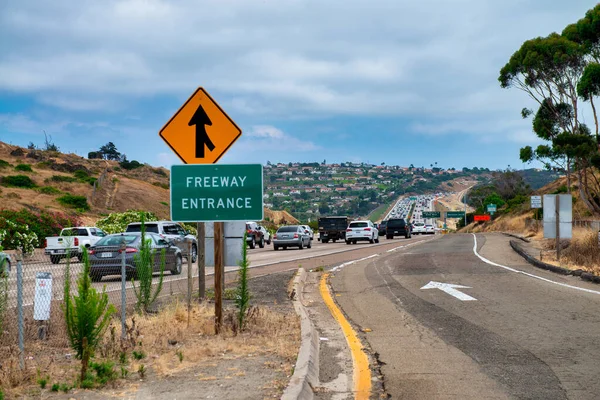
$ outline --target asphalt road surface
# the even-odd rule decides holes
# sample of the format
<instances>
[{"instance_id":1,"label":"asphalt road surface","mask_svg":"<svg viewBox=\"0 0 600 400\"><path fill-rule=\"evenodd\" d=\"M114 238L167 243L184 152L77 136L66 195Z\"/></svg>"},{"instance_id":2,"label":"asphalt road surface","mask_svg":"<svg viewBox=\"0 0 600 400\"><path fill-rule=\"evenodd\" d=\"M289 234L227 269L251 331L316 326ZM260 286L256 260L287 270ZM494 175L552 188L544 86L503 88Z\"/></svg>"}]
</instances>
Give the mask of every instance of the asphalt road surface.
<instances>
[{"instance_id":1,"label":"asphalt road surface","mask_svg":"<svg viewBox=\"0 0 600 400\"><path fill-rule=\"evenodd\" d=\"M502 266L492 265L483 261L474 253L474 236L470 234L443 235L435 240L367 260L337 271L331 279L331 285L336 294L336 300L358 329L366 327L372 330L364 336L372 352L379 358L387 392L395 399L600 399L600 345L600 286L537 269L527 264L510 249L507 238L499 234L477 235L478 251L481 256Z\"/></svg>"}]
</instances>

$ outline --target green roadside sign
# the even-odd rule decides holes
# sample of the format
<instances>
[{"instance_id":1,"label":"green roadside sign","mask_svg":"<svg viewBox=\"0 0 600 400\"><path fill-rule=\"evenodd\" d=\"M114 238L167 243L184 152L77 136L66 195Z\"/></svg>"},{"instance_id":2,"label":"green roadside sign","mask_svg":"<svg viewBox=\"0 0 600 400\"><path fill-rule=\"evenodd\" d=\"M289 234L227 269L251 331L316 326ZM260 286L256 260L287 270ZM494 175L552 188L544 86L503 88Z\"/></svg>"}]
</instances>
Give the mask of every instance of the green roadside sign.
<instances>
[{"instance_id":1,"label":"green roadside sign","mask_svg":"<svg viewBox=\"0 0 600 400\"><path fill-rule=\"evenodd\" d=\"M411 201L416 201L417 199L417 197L413 196L411 197L410 198Z\"/></svg>"},{"instance_id":2,"label":"green roadside sign","mask_svg":"<svg viewBox=\"0 0 600 400\"><path fill-rule=\"evenodd\" d=\"M496 212L497 210L497 206L494 204L488 204L487 207L487 211L490 212Z\"/></svg>"},{"instance_id":3,"label":"green roadside sign","mask_svg":"<svg viewBox=\"0 0 600 400\"><path fill-rule=\"evenodd\" d=\"M259 221L263 219L263 170L261 164L189 164L187 165L172 165L171 170L171 220L178 222L215 222L255 220Z\"/></svg>"},{"instance_id":4,"label":"green roadside sign","mask_svg":"<svg viewBox=\"0 0 600 400\"><path fill-rule=\"evenodd\" d=\"M464 218L465 216L465 212L463 211L447 211L446 214L446 218Z\"/></svg>"},{"instance_id":5,"label":"green roadside sign","mask_svg":"<svg viewBox=\"0 0 600 400\"><path fill-rule=\"evenodd\" d=\"M422 213L422 217L426 219L436 218L440 218L441 217L441 213L438 211L423 211Z\"/></svg>"}]
</instances>

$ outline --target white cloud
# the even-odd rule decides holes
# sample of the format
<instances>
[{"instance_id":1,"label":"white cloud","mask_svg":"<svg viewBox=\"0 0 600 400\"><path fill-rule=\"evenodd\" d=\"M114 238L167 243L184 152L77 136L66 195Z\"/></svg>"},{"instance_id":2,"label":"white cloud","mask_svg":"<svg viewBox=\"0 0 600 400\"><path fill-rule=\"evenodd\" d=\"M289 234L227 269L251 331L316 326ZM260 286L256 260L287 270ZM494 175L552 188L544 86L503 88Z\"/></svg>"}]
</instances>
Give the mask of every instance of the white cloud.
<instances>
[{"instance_id":1,"label":"white cloud","mask_svg":"<svg viewBox=\"0 0 600 400\"><path fill-rule=\"evenodd\" d=\"M274 126L266 125L252 126L247 133L243 133L242 136L223 157L223 162L259 162L263 163L269 160L278 160L291 159L298 160L303 159L306 154L313 159L318 151L323 150L320 146L308 140L287 134Z\"/></svg>"},{"instance_id":2,"label":"white cloud","mask_svg":"<svg viewBox=\"0 0 600 400\"><path fill-rule=\"evenodd\" d=\"M160 167L161 166L162 166L166 168L170 168L170 166L174 165L178 165L182 164L181 160L173 153L166 153L162 152L164 153L159 153L158 152L156 161Z\"/></svg>"},{"instance_id":3,"label":"white cloud","mask_svg":"<svg viewBox=\"0 0 600 400\"><path fill-rule=\"evenodd\" d=\"M255 152L311 153L320 147L308 139L289 135L271 126L284 121L342 116L389 117L415 120L412 133L435 135L454 133L497 137L520 144L532 140L529 124L520 120L519 110L530 103L518 90L501 90L497 81L499 70L524 40L558 30L582 17L592 4L584 0L533 2L510 0L500 2L473 0L374 1L348 0L268 0L257 2L242 0L134 0L80 1L4 0L0 14L0 35L7 43L0 56L0 91L32 96L44 106L77 113L132 113L144 121L145 101L183 99L201 84L227 109L243 118L248 125L257 125L233 147ZM11 116L0 124L28 132L49 128L26 118ZM110 133L157 135L144 127L122 127L115 124L105 130ZM59 130L72 122L57 121L55 128Z\"/></svg>"}]
</instances>

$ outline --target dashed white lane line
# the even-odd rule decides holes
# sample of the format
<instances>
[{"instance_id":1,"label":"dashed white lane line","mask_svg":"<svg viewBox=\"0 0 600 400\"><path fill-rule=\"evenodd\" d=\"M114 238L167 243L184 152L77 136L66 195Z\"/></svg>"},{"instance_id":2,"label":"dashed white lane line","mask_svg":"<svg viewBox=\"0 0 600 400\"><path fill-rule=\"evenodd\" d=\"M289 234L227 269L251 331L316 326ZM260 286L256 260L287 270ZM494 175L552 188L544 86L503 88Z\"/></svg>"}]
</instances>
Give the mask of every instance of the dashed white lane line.
<instances>
[{"instance_id":1,"label":"dashed white lane line","mask_svg":"<svg viewBox=\"0 0 600 400\"><path fill-rule=\"evenodd\" d=\"M331 272L336 272L340 270L349 265L364 261L369 259L374 258L379 256L379 254L374 254L363 258L343 263L331 269Z\"/></svg>"},{"instance_id":2,"label":"dashed white lane line","mask_svg":"<svg viewBox=\"0 0 600 400\"><path fill-rule=\"evenodd\" d=\"M477 251L477 239L476 234L472 233L474 240L473 253L480 259L487 264L499 267L509 271L521 274L556 285L585 292L588 293L600 295L600 291L597 291L567 284L558 282L539 276L509 267L493 262L480 255Z\"/></svg>"}]
</instances>

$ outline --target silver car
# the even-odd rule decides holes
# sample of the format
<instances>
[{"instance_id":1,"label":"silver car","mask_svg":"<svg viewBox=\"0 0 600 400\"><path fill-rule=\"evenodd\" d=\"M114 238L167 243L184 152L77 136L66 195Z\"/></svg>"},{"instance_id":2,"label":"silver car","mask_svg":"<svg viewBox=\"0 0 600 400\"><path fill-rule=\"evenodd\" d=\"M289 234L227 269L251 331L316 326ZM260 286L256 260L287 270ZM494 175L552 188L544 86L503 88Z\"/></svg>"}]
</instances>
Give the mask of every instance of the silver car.
<instances>
[{"instance_id":1,"label":"silver car","mask_svg":"<svg viewBox=\"0 0 600 400\"><path fill-rule=\"evenodd\" d=\"M293 225L280 227L272 239L275 252L281 247L285 250L288 247L297 247L302 250L304 247L311 248L311 240L305 229L297 225Z\"/></svg>"}]
</instances>

